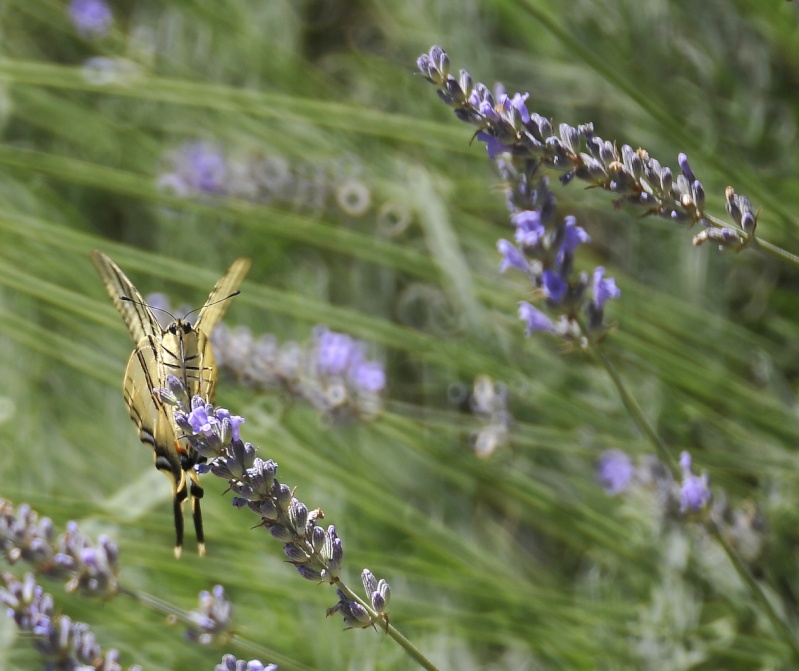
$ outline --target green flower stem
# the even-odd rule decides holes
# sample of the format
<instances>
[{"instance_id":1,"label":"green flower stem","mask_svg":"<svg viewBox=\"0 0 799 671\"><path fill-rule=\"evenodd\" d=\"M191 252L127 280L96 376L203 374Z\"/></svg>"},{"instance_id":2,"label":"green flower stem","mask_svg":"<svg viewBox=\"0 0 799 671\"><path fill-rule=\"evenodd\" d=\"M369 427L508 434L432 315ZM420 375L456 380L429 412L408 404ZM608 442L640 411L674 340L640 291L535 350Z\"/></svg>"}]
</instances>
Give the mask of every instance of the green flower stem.
<instances>
[{"instance_id":1,"label":"green flower stem","mask_svg":"<svg viewBox=\"0 0 799 671\"><path fill-rule=\"evenodd\" d=\"M676 478L679 478L681 473L677 463L663 440L656 432L649 422L638 404L626 388L621 377L602 348L597 344L592 348L611 378L624 405L628 412L633 418L636 424L653 445L660 458L670 469ZM583 333L587 333L584 327L580 324Z\"/></svg>"},{"instance_id":2,"label":"green flower stem","mask_svg":"<svg viewBox=\"0 0 799 671\"><path fill-rule=\"evenodd\" d=\"M430 671L439 671L437 667L429 660L403 635L392 625L389 622L387 618L383 617L372 608L370 604L366 602L362 599L348 587L343 582L339 581L336 585L349 599L356 601L366 609L387 635L396 641L421 667Z\"/></svg>"},{"instance_id":3,"label":"green flower stem","mask_svg":"<svg viewBox=\"0 0 799 671\"><path fill-rule=\"evenodd\" d=\"M795 657L799 662L799 641L764 593L761 587L737 554L724 537L714 520L708 516L704 523L705 528L720 544L739 576L774 627L791 649ZM610 376L627 410L639 428L647 437L654 446L662 461L667 464L678 479L682 475L666 444L657 434L633 397L626 388L621 377L600 345L595 343L592 349ZM587 333L581 323L582 332Z\"/></svg>"},{"instance_id":4,"label":"green flower stem","mask_svg":"<svg viewBox=\"0 0 799 671\"><path fill-rule=\"evenodd\" d=\"M188 625L191 621L187 612L179 608L160 598L142 591L128 589L124 586L120 586L119 593L130 597L144 605L166 615L175 622L181 622Z\"/></svg>"},{"instance_id":5,"label":"green flower stem","mask_svg":"<svg viewBox=\"0 0 799 671\"><path fill-rule=\"evenodd\" d=\"M711 517L705 521L705 527L720 544L729 558L741 578L748 587L750 592L768 618L790 647L795 657L799 662L799 643L794 632L776 610L772 603L766 596L759 584L734 550L729 544L716 523Z\"/></svg>"},{"instance_id":6,"label":"green flower stem","mask_svg":"<svg viewBox=\"0 0 799 671\"><path fill-rule=\"evenodd\" d=\"M750 247L760 251L778 260L790 263L799 268L799 256L791 253L767 241L764 241L758 238L754 238L750 243Z\"/></svg>"},{"instance_id":7,"label":"green flower stem","mask_svg":"<svg viewBox=\"0 0 799 671\"><path fill-rule=\"evenodd\" d=\"M767 241L762 240L755 236L749 236L744 232L736 228L736 232L749 238L744 249L748 248L759 251L777 260L789 263L799 268L799 256L785 250ZM729 224L718 218L704 213L704 218L711 223L719 228L730 227Z\"/></svg>"},{"instance_id":8,"label":"green flower stem","mask_svg":"<svg viewBox=\"0 0 799 671\"><path fill-rule=\"evenodd\" d=\"M186 625L193 624L190 612L183 610L160 598L142 591L131 590L120 585L119 593L130 597L147 607L167 615L171 621L180 622ZM281 657L276 651L253 642L236 633L231 633L229 641L237 650L241 650L261 659L268 659L278 664L279 667L288 666L299 671L311 671L311 667L300 664L296 661Z\"/></svg>"}]
</instances>

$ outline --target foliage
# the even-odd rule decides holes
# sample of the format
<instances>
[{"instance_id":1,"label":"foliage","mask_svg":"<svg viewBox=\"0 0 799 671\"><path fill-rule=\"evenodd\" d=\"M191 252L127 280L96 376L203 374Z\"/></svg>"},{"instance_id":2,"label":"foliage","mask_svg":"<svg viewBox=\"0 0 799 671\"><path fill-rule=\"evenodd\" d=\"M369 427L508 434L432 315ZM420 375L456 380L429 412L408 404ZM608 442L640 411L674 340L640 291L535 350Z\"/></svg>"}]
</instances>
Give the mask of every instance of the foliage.
<instances>
[{"instance_id":1,"label":"foliage","mask_svg":"<svg viewBox=\"0 0 799 671\"><path fill-rule=\"evenodd\" d=\"M454 119L413 65L435 43L479 80L502 79L509 93L531 91L528 107L560 124L593 124L598 136L645 149L676 172L683 151L703 183L707 212L724 213L727 185L752 199L760 238L795 253L798 95L797 8L790 2L655 0L524 0L346 3L222 0L109 2L114 18L79 27L62 0L10 0L0 6L0 369L5 383L0 394L0 496L49 517L60 532L74 519L85 536L110 538L119 546L119 593L102 603L42 575L40 583L72 622L87 622L103 649L117 648L122 665L154 669L214 668L225 652L289 668L412 668L412 661L379 630L342 631L341 619L323 617L338 597L329 586L300 580L276 544L235 509L220 480L204 478L207 557L173 557L171 491L127 418L120 387L131 344L88 259L92 248L111 254L144 294L157 290L196 308L234 257L251 257L253 268L226 317L226 326L306 343L317 324L369 344L366 355L386 368L387 391L383 413L344 423L330 422L312 406L253 385L238 372L220 379L217 402L246 419L241 431L309 506L320 507L344 543L343 580L356 585L364 567L392 584L388 620L439 668L596 669L788 669L797 666L789 643L701 521L665 516L652 482L610 497L596 479L595 464L606 449L622 450L643 474L655 452L595 356L538 333L527 339L515 312L533 291L520 275L500 274L496 240L513 236L495 171L471 129ZM720 254L710 244L694 248L690 231L575 183L563 189L551 174L561 220L571 214L591 237L574 262L581 273L602 265L623 293L606 306L603 351L675 461L688 450L739 534L725 538L782 621L795 630L799 587L795 572L796 487L796 264L752 249ZM234 612L231 636L204 646L182 634L200 592L221 584ZM9 621L0 621L0 667L30 670L43 662Z\"/></svg>"}]
</instances>

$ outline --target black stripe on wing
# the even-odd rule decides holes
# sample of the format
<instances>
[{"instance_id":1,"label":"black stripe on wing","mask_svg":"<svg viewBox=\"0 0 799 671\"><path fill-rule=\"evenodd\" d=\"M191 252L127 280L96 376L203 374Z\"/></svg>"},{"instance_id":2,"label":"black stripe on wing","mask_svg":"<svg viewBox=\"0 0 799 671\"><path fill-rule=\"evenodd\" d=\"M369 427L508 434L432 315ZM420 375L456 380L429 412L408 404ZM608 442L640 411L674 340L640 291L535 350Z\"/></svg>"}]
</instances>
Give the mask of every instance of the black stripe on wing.
<instances>
[{"instance_id":1,"label":"black stripe on wing","mask_svg":"<svg viewBox=\"0 0 799 671\"><path fill-rule=\"evenodd\" d=\"M92 261L106 288L108 294L129 330L134 342L138 344L142 340L148 336L160 337L162 330L151 310L144 303L144 299L122 270L105 254L98 250L94 250L91 255ZM121 300L121 295L130 298L135 302Z\"/></svg>"},{"instance_id":2,"label":"black stripe on wing","mask_svg":"<svg viewBox=\"0 0 799 671\"><path fill-rule=\"evenodd\" d=\"M161 386L158 380L158 341L152 337L146 337L130 356L125 377L124 396L131 418L138 427L140 440L150 445L155 452L157 469L170 472L174 481L180 480L181 463L175 447L175 432L170 418L171 409L166 407L154 389Z\"/></svg>"}]
</instances>

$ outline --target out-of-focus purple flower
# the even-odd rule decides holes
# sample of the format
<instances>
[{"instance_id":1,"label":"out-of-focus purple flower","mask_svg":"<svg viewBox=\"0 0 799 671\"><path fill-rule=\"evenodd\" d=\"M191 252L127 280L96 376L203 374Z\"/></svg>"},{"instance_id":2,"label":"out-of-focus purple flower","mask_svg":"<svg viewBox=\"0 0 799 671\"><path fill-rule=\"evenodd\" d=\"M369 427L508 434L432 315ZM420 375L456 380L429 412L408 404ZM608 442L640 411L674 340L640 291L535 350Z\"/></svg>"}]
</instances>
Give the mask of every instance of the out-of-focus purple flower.
<instances>
[{"instance_id":1,"label":"out-of-focus purple flower","mask_svg":"<svg viewBox=\"0 0 799 671\"><path fill-rule=\"evenodd\" d=\"M526 323L526 336L530 336L535 331L554 332L555 328L553 323L549 317L529 303L524 301L519 303L518 314L520 319Z\"/></svg>"},{"instance_id":2,"label":"out-of-focus purple flower","mask_svg":"<svg viewBox=\"0 0 799 671\"><path fill-rule=\"evenodd\" d=\"M172 157L175 173L179 179L191 191L207 193L223 193L225 189L225 182L227 171L227 162L221 149L217 146L210 142L201 140L185 144L176 151Z\"/></svg>"},{"instance_id":3,"label":"out-of-focus purple flower","mask_svg":"<svg viewBox=\"0 0 799 671\"><path fill-rule=\"evenodd\" d=\"M113 23L113 15L108 5L102 0L71 0L69 7L69 13L76 30L83 37L87 39L102 37L108 33Z\"/></svg>"},{"instance_id":4,"label":"out-of-focus purple flower","mask_svg":"<svg viewBox=\"0 0 799 671\"><path fill-rule=\"evenodd\" d=\"M350 336L328 330L324 330L317 335L317 365L321 374L332 375L342 375L361 355L361 348Z\"/></svg>"},{"instance_id":5,"label":"out-of-focus purple flower","mask_svg":"<svg viewBox=\"0 0 799 671\"><path fill-rule=\"evenodd\" d=\"M559 274L549 268L542 273L542 287L544 295L547 299L557 304L565 297L568 287L567 283Z\"/></svg>"},{"instance_id":6,"label":"out-of-focus purple flower","mask_svg":"<svg viewBox=\"0 0 799 671\"><path fill-rule=\"evenodd\" d=\"M535 247L546 232L546 230L541 220L541 213L535 210L524 210L514 213L511 217L511 221L516 227L515 240L524 247Z\"/></svg>"},{"instance_id":7,"label":"out-of-focus purple flower","mask_svg":"<svg viewBox=\"0 0 799 671\"><path fill-rule=\"evenodd\" d=\"M380 392L384 389L386 382L385 372L382 365L376 362L364 361L360 361L351 368L349 376L351 381L356 388L363 391L374 393Z\"/></svg>"},{"instance_id":8,"label":"out-of-focus purple flower","mask_svg":"<svg viewBox=\"0 0 799 671\"><path fill-rule=\"evenodd\" d=\"M632 481L635 471L631 458L621 450L615 449L608 449L601 454L597 462L597 478L600 484L608 495L616 495L626 490Z\"/></svg>"},{"instance_id":9,"label":"out-of-focus purple flower","mask_svg":"<svg viewBox=\"0 0 799 671\"><path fill-rule=\"evenodd\" d=\"M339 426L356 419L368 420L376 417L384 405L381 395L386 386L386 370L380 362L368 360L366 343L320 325L313 329L311 341L305 347L291 341L280 345L274 335L266 334L256 339L249 330L240 327L230 331L222 325L215 330L212 337L217 365L225 368L246 384L263 390L284 392L293 399L302 398L324 414L324 420ZM187 433L203 432L204 438L210 438L212 433L220 438L222 444L238 440L240 419L217 409L215 417L206 422L201 413L192 418L193 425L189 423L187 413L185 420ZM209 451L202 456L211 456L216 446L209 443ZM230 422L231 431L224 431L226 417Z\"/></svg>"},{"instance_id":10,"label":"out-of-focus purple flower","mask_svg":"<svg viewBox=\"0 0 799 671\"><path fill-rule=\"evenodd\" d=\"M512 243L504 239L497 241L497 249L503 256L499 270L502 274L509 268L516 268L528 274L529 270L529 265L524 255Z\"/></svg>"},{"instance_id":11,"label":"out-of-focus purple flower","mask_svg":"<svg viewBox=\"0 0 799 671\"><path fill-rule=\"evenodd\" d=\"M683 472L683 480L681 486L681 504L680 508L681 512L695 512L704 508L710 503L712 496L709 485L709 477L707 473L703 471L701 476L697 476L692 473L692 462L690 454L686 451L682 451L680 458L680 465Z\"/></svg>"},{"instance_id":12,"label":"out-of-focus purple flower","mask_svg":"<svg viewBox=\"0 0 799 671\"><path fill-rule=\"evenodd\" d=\"M621 296L621 292L615 283L615 279L611 278L604 279L604 267L599 266L595 269L593 277L593 285L594 303L599 310L602 310L605 302L610 299L616 299Z\"/></svg>"}]
</instances>

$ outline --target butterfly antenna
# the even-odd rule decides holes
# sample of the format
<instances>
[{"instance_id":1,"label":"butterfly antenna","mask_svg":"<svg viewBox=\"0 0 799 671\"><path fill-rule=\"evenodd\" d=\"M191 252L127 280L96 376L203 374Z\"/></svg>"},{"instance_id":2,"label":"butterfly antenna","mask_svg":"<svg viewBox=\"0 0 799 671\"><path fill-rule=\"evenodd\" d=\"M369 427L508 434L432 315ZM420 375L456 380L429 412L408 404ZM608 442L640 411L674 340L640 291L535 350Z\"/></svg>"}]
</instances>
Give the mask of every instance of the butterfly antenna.
<instances>
[{"instance_id":1,"label":"butterfly antenna","mask_svg":"<svg viewBox=\"0 0 799 671\"><path fill-rule=\"evenodd\" d=\"M177 321L177 319L172 313L165 309L157 307L141 301L136 300L125 295L120 295L119 299L123 301L128 302L146 307L151 310L156 310L164 313L170 317L173 321Z\"/></svg>"},{"instance_id":2,"label":"butterfly antenna","mask_svg":"<svg viewBox=\"0 0 799 671\"><path fill-rule=\"evenodd\" d=\"M183 319L186 320L190 315L203 309L204 308L212 306L230 299L239 295L242 292L238 290L228 295L204 306L199 307L192 310L184 315Z\"/></svg>"}]
</instances>

